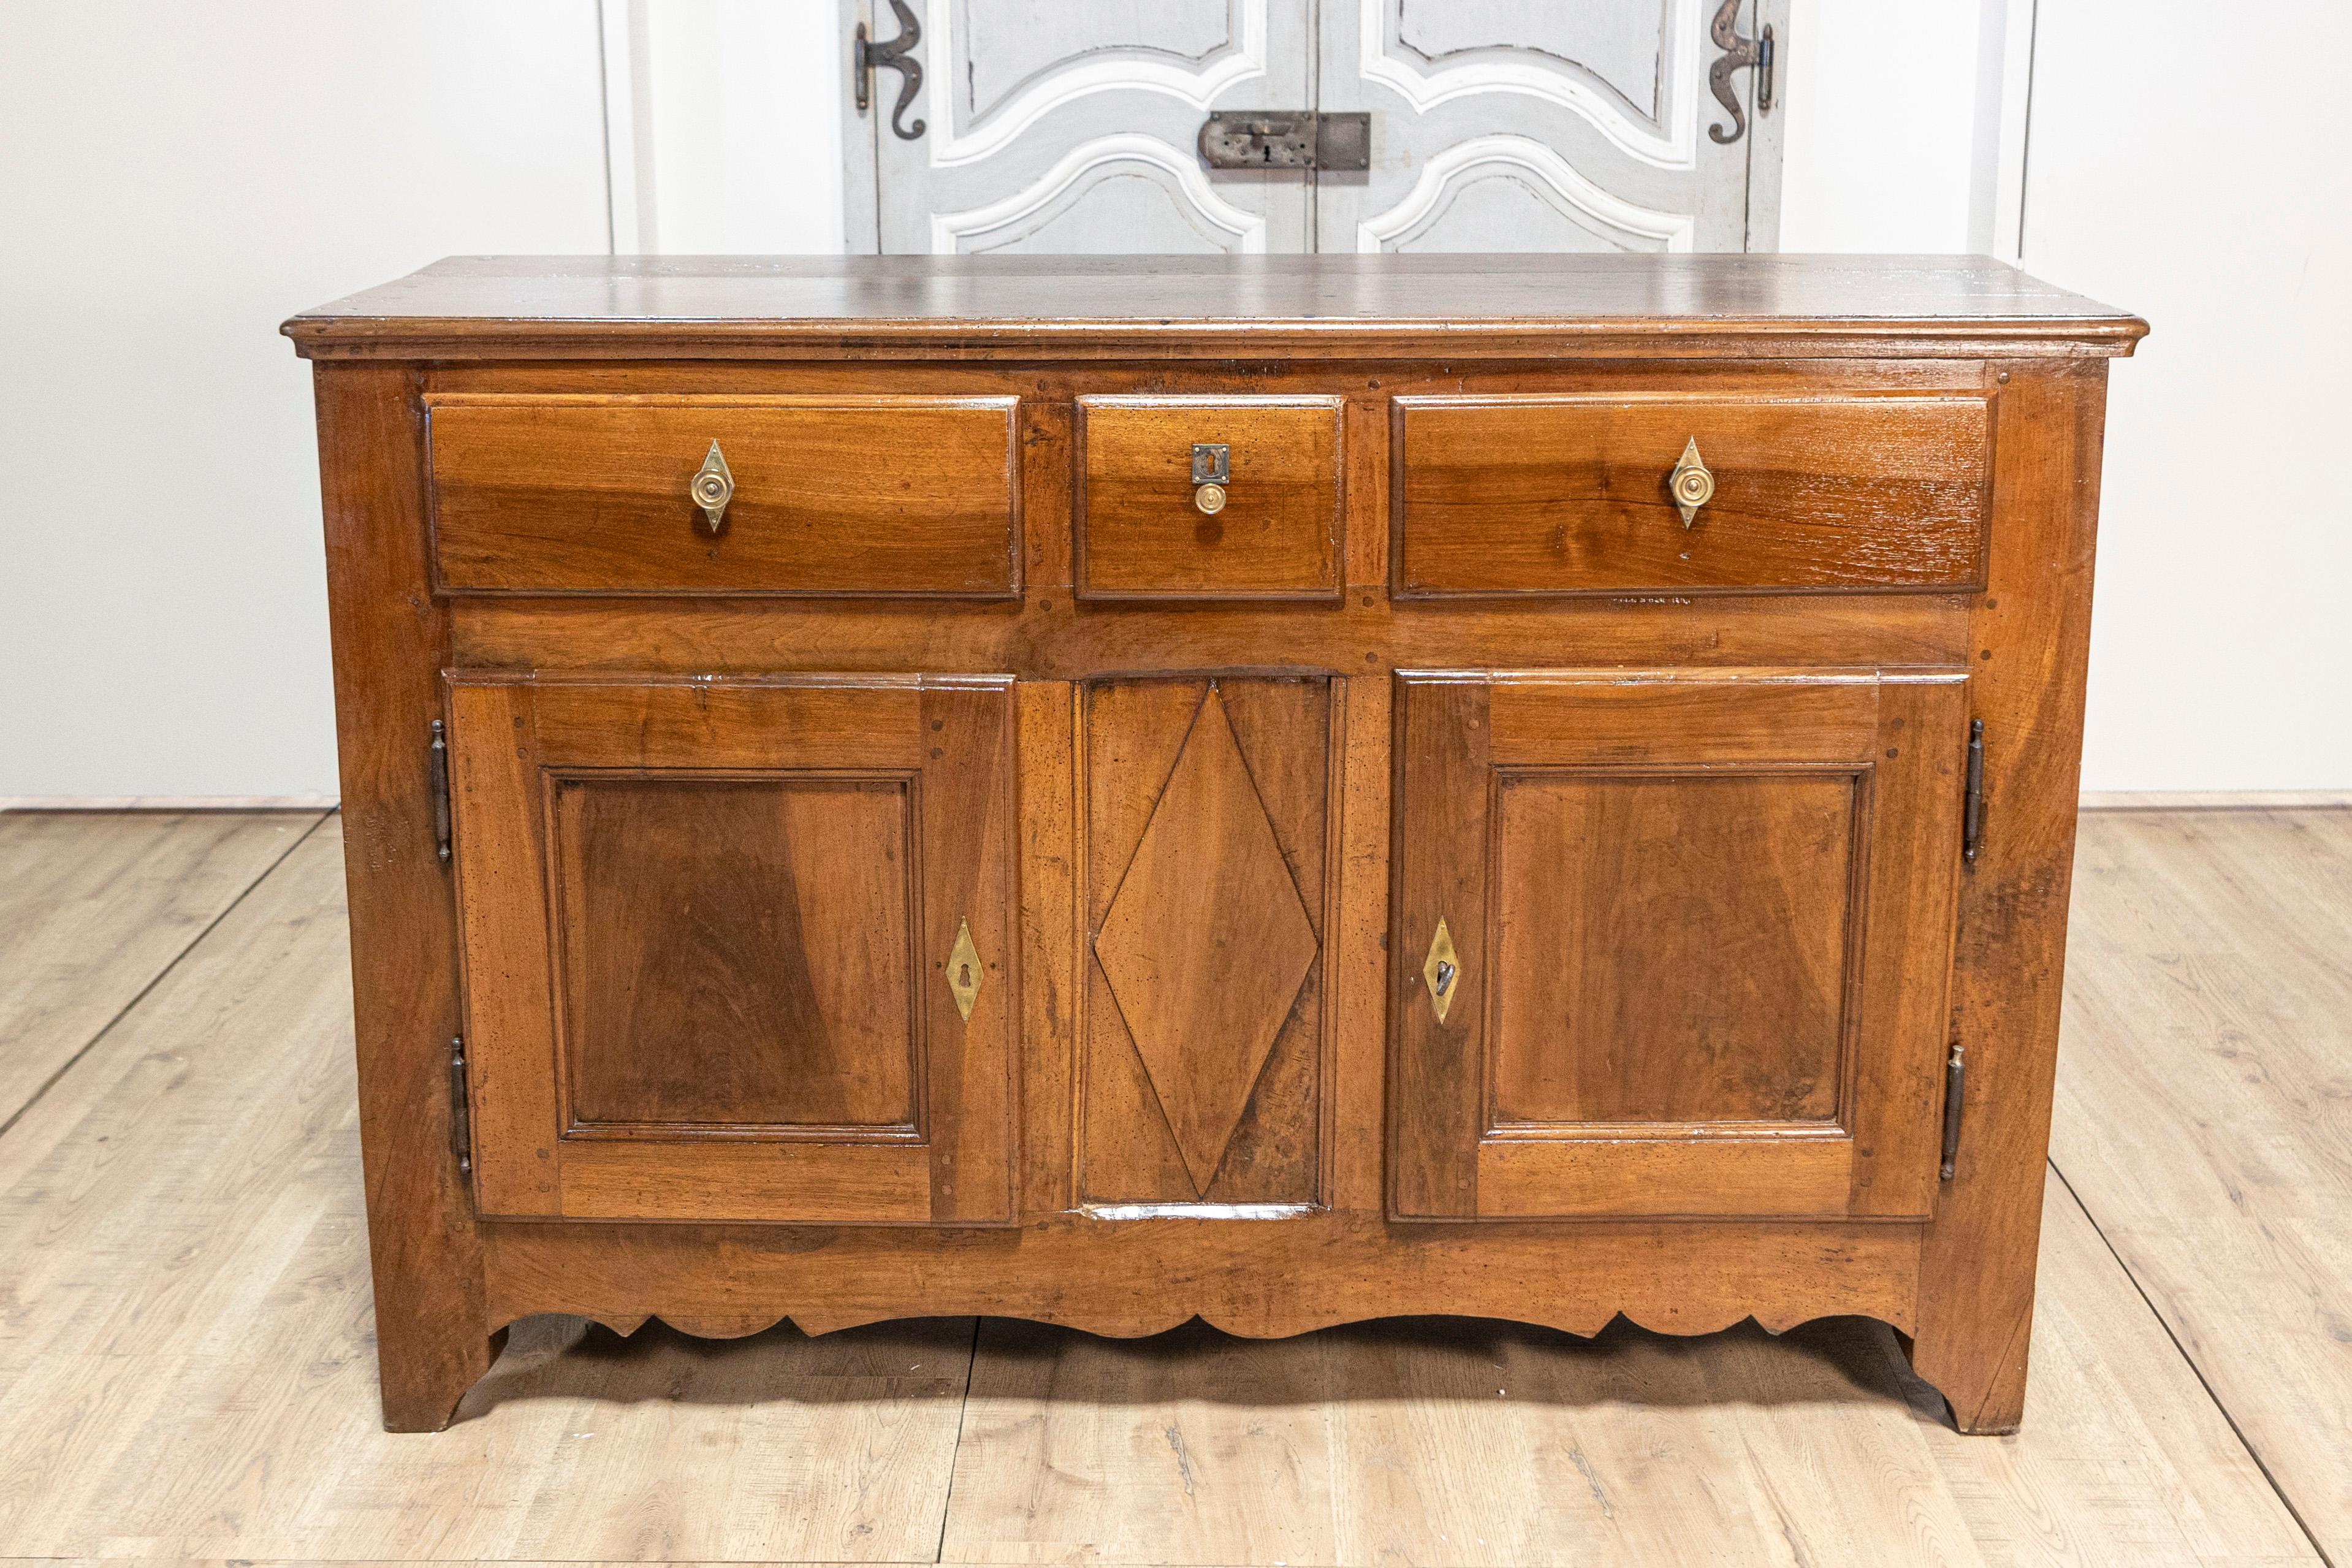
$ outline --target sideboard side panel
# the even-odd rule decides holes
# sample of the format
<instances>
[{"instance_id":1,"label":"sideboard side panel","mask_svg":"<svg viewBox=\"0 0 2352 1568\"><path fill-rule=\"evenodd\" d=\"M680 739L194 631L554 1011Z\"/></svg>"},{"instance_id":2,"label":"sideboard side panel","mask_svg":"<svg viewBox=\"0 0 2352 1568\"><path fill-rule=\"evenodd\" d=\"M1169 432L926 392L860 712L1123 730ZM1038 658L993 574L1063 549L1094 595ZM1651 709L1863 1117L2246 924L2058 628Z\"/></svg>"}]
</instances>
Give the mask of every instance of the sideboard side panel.
<instances>
[{"instance_id":1,"label":"sideboard side panel","mask_svg":"<svg viewBox=\"0 0 2352 1568\"><path fill-rule=\"evenodd\" d=\"M316 387L353 980L362 1142L385 1427L397 1431L436 1430L447 1423L462 1393L488 1369L481 1242L451 1144L448 1051L459 1026L450 879L437 856L429 776L429 722L440 714L437 674L448 653L446 614L430 597L424 532L419 377L398 365L319 365Z\"/></svg>"},{"instance_id":2,"label":"sideboard side panel","mask_svg":"<svg viewBox=\"0 0 2352 1568\"><path fill-rule=\"evenodd\" d=\"M1996 398L1995 512L1989 586L1971 611L1973 716L1985 723L1984 839L1979 857L1962 879L1952 1004L1955 1036L1965 1048L1966 1090L1957 1165L1924 1243L1914 1367L1949 1399L1956 1425L1964 1432L2013 1432L2021 1421L2063 985L2065 935L2074 839L2107 363L2097 360L2044 370L2022 363L1987 371L2011 378Z\"/></svg>"}]
</instances>

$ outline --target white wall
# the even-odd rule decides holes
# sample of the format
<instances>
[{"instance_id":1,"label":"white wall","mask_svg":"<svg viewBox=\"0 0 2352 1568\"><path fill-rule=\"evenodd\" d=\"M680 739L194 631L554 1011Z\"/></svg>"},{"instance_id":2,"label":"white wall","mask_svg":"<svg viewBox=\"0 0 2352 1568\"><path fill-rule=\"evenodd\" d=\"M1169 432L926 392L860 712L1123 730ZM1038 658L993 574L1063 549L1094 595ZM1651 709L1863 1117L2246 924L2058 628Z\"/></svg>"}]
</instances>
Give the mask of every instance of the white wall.
<instances>
[{"instance_id":1,"label":"white wall","mask_svg":"<svg viewBox=\"0 0 2352 1568\"><path fill-rule=\"evenodd\" d=\"M2352 489L2339 474L2352 435L2352 165L2341 144L2348 96L2327 39L2343 25L2340 5L2301 0L2220 8L2181 1L2042 0L2023 223L2023 264L2036 274L2146 315L2154 329L2136 357L2113 366L2086 743L2087 789L2341 789L2352 786Z\"/></svg>"},{"instance_id":2,"label":"white wall","mask_svg":"<svg viewBox=\"0 0 2352 1568\"><path fill-rule=\"evenodd\" d=\"M2319 0L2286 0L2220 11L2185 0L1797 0L1790 27L1783 247L1791 250L1973 250L2014 257L2037 276L2148 317L2155 333L2112 374L2084 778L2085 790L2339 790L2352 786L2352 650L2341 595L2352 574L2352 489L2321 481L2308 500L2289 498L2290 477L2332 465L2352 416L2352 169L2339 147L2345 98L2323 38L2340 13Z\"/></svg>"},{"instance_id":3,"label":"white wall","mask_svg":"<svg viewBox=\"0 0 2352 1568\"><path fill-rule=\"evenodd\" d=\"M849 62L832 0L606 0L607 64L613 103L630 107L614 118L619 169L615 250L671 254L836 254L843 249L844 220L841 101Z\"/></svg>"},{"instance_id":4,"label":"white wall","mask_svg":"<svg viewBox=\"0 0 2352 1568\"><path fill-rule=\"evenodd\" d=\"M8 4L0 54L0 210L8 233L0 317L0 795L331 794L336 789L317 477L308 371L275 330L293 311L459 251L603 251L607 227L595 0L415 0L363 5L270 0L199 6L166 0L78 0L72 5Z\"/></svg>"},{"instance_id":5,"label":"white wall","mask_svg":"<svg viewBox=\"0 0 2352 1568\"><path fill-rule=\"evenodd\" d=\"M113 0L10 9L0 59L0 207L10 231L0 319L0 795L326 794L335 788L308 374L273 329L291 310L460 251L835 251L842 243L841 51L834 0L411 0L367 6L247 0L234 8ZM2335 369L2352 332L2352 168L2332 151L2334 101L2318 0L2232 9L2088 0L1794 0L1780 80L1788 144L1781 240L1788 250L2014 250L2041 276L2147 314L2157 335L2115 371L2085 787L2314 789L2352 786L2352 731L2339 719L2352 664L2333 601L2352 561L2352 500L2285 496L2301 452L2331 461L2352 402ZM607 212L604 95L613 100L614 211Z\"/></svg>"},{"instance_id":6,"label":"white wall","mask_svg":"<svg viewBox=\"0 0 2352 1568\"><path fill-rule=\"evenodd\" d=\"M1954 252L1973 249L1970 221L1978 149L1980 28L2000 24L2000 1L1953 0L1792 0L1788 38L1781 48L1777 112L1785 114L1780 248L1797 252Z\"/></svg>"}]
</instances>

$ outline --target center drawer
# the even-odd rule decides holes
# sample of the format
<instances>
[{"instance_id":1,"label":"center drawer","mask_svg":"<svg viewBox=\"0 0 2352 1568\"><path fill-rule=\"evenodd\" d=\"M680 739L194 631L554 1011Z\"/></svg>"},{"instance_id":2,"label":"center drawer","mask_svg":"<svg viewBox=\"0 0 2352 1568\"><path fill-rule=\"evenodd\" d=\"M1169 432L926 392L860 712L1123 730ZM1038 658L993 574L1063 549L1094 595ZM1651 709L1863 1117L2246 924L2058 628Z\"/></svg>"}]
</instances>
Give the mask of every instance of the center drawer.
<instances>
[{"instance_id":1,"label":"center drawer","mask_svg":"<svg viewBox=\"0 0 2352 1568\"><path fill-rule=\"evenodd\" d=\"M1015 595L1019 498L1014 398L985 396L727 397L478 395L434 397L426 405L436 585L450 593L1011 597Z\"/></svg>"},{"instance_id":2,"label":"center drawer","mask_svg":"<svg viewBox=\"0 0 2352 1568\"><path fill-rule=\"evenodd\" d=\"M1968 590L1983 584L1992 439L1988 397L1978 393L1767 394L1696 392L1398 397L1392 410L1395 590L1399 596L1791 591Z\"/></svg>"},{"instance_id":3,"label":"center drawer","mask_svg":"<svg viewBox=\"0 0 2352 1568\"><path fill-rule=\"evenodd\" d=\"M1077 594L1087 599L1335 599L1341 591L1342 507L1342 400L1337 397L1088 395L1076 399L1076 559Z\"/></svg>"}]
</instances>

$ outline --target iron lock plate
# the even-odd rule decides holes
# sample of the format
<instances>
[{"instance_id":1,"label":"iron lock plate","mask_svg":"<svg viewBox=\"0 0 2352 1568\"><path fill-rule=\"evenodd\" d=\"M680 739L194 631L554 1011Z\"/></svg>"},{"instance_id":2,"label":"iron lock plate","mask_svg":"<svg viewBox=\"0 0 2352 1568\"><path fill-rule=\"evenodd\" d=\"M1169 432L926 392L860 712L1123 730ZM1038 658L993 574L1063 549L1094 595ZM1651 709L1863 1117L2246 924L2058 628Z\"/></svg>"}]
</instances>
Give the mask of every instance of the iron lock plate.
<instances>
[{"instance_id":1,"label":"iron lock plate","mask_svg":"<svg viewBox=\"0 0 2352 1568\"><path fill-rule=\"evenodd\" d=\"M1197 142L1203 165L1213 169L1307 169L1359 171L1369 170L1370 116L1368 112L1322 113L1309 111L1238 110L1212 112L1203 122Z\"/></svg>"}]
</instances>

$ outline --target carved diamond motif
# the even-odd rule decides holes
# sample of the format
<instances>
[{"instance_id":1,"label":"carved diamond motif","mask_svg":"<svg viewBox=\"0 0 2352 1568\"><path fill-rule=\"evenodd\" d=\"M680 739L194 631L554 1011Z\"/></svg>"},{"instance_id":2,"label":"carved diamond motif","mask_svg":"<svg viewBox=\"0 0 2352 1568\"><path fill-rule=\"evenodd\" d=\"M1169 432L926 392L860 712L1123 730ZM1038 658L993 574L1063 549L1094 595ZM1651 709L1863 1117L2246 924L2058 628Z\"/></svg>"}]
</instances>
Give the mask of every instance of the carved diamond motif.
<instances>
[{"instance_id":1,"label":"carved diamond motif","mask_svg":"<svg viewBox=\"0 0 2352 1568\"><path fill-rule=\"evenodd\" d=\"M1319 948L1316 936L1215 688L1211 686L1095 942L1095 949L1198 1193L1205 1194L1247 1106L1250 1094Z\"/></svg>"}]
</instances>

